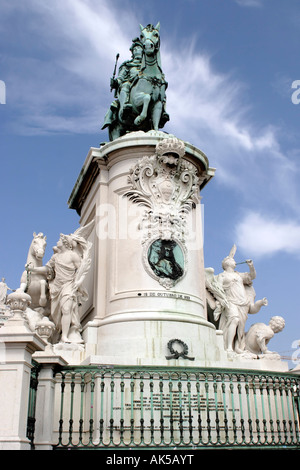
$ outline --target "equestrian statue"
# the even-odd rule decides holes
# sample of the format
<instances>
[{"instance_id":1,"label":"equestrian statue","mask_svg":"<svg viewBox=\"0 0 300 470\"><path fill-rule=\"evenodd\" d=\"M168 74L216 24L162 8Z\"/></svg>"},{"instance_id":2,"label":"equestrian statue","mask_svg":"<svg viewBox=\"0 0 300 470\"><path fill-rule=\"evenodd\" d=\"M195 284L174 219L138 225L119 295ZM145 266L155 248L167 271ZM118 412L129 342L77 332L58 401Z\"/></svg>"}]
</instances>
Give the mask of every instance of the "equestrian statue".
<instances>
[{"instance_id":1,"label":"equestrian statue","mask_svg":"<svg viewBox=\"0 0 300 470\"><path fill-rule=\"evenodd\" d=\"M166 111L166 90L168 85L162 70L160 56L160 22L154 27L151 23L145 27L140 25L141 34L139 38L133 39L130 49L132 56L131 60L122 63L119 68L117 79L115 76L119 54L117 54L115 67L113 76L110 83L111 87L111 91L115 89L115 98L106 114L102 129L108 127L109 137L111 141L129 132L140 130L144 131L157 130L163 127L170 118Z\"/></svg>"}]
</instances>

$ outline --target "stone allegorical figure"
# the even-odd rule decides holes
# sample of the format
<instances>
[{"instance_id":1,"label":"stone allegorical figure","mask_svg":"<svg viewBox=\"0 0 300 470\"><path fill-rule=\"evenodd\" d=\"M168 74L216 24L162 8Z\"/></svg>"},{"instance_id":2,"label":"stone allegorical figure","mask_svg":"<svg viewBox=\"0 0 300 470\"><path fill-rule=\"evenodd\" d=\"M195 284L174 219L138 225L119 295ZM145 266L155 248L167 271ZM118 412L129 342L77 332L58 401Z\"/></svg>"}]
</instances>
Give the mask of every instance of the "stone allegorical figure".
<instances>
[{"instance_id":1,"label":"stone allegorical figure","mask_svg":"<svg viewBox=\"0 0 300 470\"><path fill-rule=\"evenodd\" d=\"M91 260L89 256L91 243L86 241L87 236L83 238L82 234L90 232L93 222L87 225L87 226L77 230L74 234L68 235L61 234L58 243L53 249L54 253L50 260L45 266L37 268L27 268L35 272L43 272L48 275L50 296L51 300L51 317L61 335L61 342L68 343L82 343L80 318L79 315L79 306L81 302L87 300L87 292L82 286L84 280L90 266Z\"/></svg>"},{"instance_id":2,"label":"stone allegorical figure","mask_svg":"<svg viewBox=\"0 0 300 470\"><path fill-rule=\"evenodd\" d=\"M11 291L13 290L9 288L5 282L5 278L4 277L1 279L0 286L0 305L5 305L6 303L7 294L8 290Z\"/></svg>"},{"instance_id":3,"label":"stone allegorical figure","mask_svg":"<svg viewBox=\"0 0 300 470\"><path fill-rule=\"evenodd\" d=\"M270 320L268 325L261 323L256 323L251 326L249 330L246 334L246 349L254 354L261 355L267 355L270 357L278 359L281 356L277 353L269 351L267 346L269 342L273 337L275 333L282 331L285 325L285 320L280 316L273 316Z\"/></svg>"},{"instance_id":4,"label":"stone allegorical figure","mask_svg":"<svg viewBox=\"0 0 300 470\"><path fill-rule=\"evenodd\" d=\"M222 262L223 272L216 276L213 276L214 283L218 286L218 290L214 287L212 282L207 282L207 288L214 296L214 290L216 293L215 297L216 303L214 313L214 319L219 321L219 329L223 331L225 349L230 352L234 352L240 354L245 352L245 325L249 314L258 313L261 307L268 303L266 298L255 301L255 292L253 288L252 283L256 276L256 272L251 259L246 261L249 267L249 272L241 273L235 271L236 265L234 258L236 250L235 244L228 255Z\"/></svg>"}]
</instances>

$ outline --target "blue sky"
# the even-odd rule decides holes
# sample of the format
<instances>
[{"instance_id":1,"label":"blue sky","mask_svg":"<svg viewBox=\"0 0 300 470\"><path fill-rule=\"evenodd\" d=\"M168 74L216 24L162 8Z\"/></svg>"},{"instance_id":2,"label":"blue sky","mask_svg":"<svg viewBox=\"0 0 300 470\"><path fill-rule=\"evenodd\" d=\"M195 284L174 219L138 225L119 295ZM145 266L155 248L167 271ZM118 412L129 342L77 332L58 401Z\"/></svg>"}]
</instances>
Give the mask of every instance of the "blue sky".
<instances>
[{"instance_id":1,"label":"blue sky","mask_svg":"<svg viewBox=\"0 0 300 470\"><path fill-rule=\"evenodd\" d=\"M129 59L131 40L139 34L139 24L161 23L162 65L168 83L167 104L170 120L164 130L198 147L208 156L211 166L217 169L215 177L202 193L204 208L204 244L205 264L220 272L222 259L228 254L234 242L237 246L236 261L252 258L257 271L255 286L258 298L266 296L270 305L248 320L248 326L257 321L267 323L273 315L282 315L286 321L285 329L271 340L270 349L286 355L298 354L292 343L300 338L300 312L298 298L300 274L300 144L299 135L300 105L292 102L292 83L299 79L300 4L298 0L151 0L144 2L132 0L0 0L0 79L6 84L6 101L0 107L1 196L0 273L12 289L18 286L34 231L46 233L48 242L45 262L49 259L60 233L70 233L78 227L79 217L66 204L89 149L108 139L107 132L101 130L103 119L112 98L109 85L116 54L120 52L120 62Z\"/></svg>"}]
</instances>

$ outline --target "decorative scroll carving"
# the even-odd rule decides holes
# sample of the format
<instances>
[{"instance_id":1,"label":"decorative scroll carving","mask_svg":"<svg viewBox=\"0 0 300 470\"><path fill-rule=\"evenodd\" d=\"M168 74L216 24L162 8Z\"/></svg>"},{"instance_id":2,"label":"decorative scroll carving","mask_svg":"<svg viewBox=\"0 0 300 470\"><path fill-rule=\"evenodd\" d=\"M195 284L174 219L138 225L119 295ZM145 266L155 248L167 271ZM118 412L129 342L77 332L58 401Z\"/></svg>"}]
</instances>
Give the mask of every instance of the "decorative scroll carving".
<instances>
[{"instance_id":1,"label":"decorative scroll carving","mask_svg":"<svg viewBox=\"0 0 300 470\"><path fill-rule=\"evenodd\" d=\"M186 273L186 250L185 243L187 232L186 217L189 212L199 201L198 197L199 189L199 180L196 167L191 163L183 159L185 152L184 142L174 137L164 139L157 144L155 154L150 157L146 156L140 159L130 171L129 180L131 187L124 195L135 203L146 207L139 227L143 232L142 243L144 247L143 260L146 270L166 288L172 287ZM163 275L159 266L153 266L154 251L156 253L157 263L169 264L170 270ZM173 245L166 243L173 240ZM176 259L176 255L183 259Z\"/></svg>"}]
</instances>

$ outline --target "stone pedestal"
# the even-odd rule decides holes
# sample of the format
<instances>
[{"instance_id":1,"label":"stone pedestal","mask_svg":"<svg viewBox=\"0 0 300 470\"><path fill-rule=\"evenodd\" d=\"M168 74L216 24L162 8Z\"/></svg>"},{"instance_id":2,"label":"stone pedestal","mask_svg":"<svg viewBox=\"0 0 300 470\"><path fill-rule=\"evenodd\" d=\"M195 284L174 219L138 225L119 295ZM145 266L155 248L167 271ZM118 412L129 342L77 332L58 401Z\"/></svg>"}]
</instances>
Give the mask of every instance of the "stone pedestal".
<instances>
[{"instance_id":1,"label":"stone pedestal","mask_svg":"<svg viewBox=\"0 0 300 470\"><path fill-rule=\"evenodd\" d=\"M32 358L32 354L36 351L43 350L45 346L44 341L30 330L23 314L30 302L30 297L22 292L16 292L8 296L8 302L12 311L12 317L7 320L5 324L0 330L0 341L2 350L0 368L0 449L5 450L25 450L30 449L30 443L26 436L28 409L28 404Z\"/></svg>"},{"instance_id":2,"label":"stone pedestal","mask_svg":"<svg viewBox=\"0 0 300 470\"><path fill-rule=\"evenodd\" d=\"M91 149L69 200L69 206L81 214L81 225L85 225L94 218L96 222L93 241L94 249L93 264L85 286L90 294L90 300L83 306L82 319L84 326L83 336L87 342L88 355L96 362L115 364L143 364L170 365L168 345L169 341L176 339L185 343L194 362L190 364L208 366L225 358L224 348L220 347L215 328L207 319L206 305L200 192L214 174L206 156L198 149L162 132L151 131L131 133L105 145L99 149ZM92 339L94 348L88 343Z\"/></svg>"},{"instance_id":3,"label":"stone pedestal","mask_svg":"<svg viewBox=\"0 0 300 470\"><path fill-rule=\"evenodd\" d=\"M216 365L220 361L225 361L227 357L222 344L218 344L215 328L209 323L204 321L197 323L188 323L183 319L180 323L178 319L174 321L166 316L159 320L126 321L113 324L103 325L99 328L99 340L96 355L92 355L86 359L84 363L99 364L142 365L175 366L198 366L208 367ZM173 349L179 353L179 358L169 350L168 343L176 343ZM184 346L187 354L182 354Z\"/></svg>"}]
</instances>

